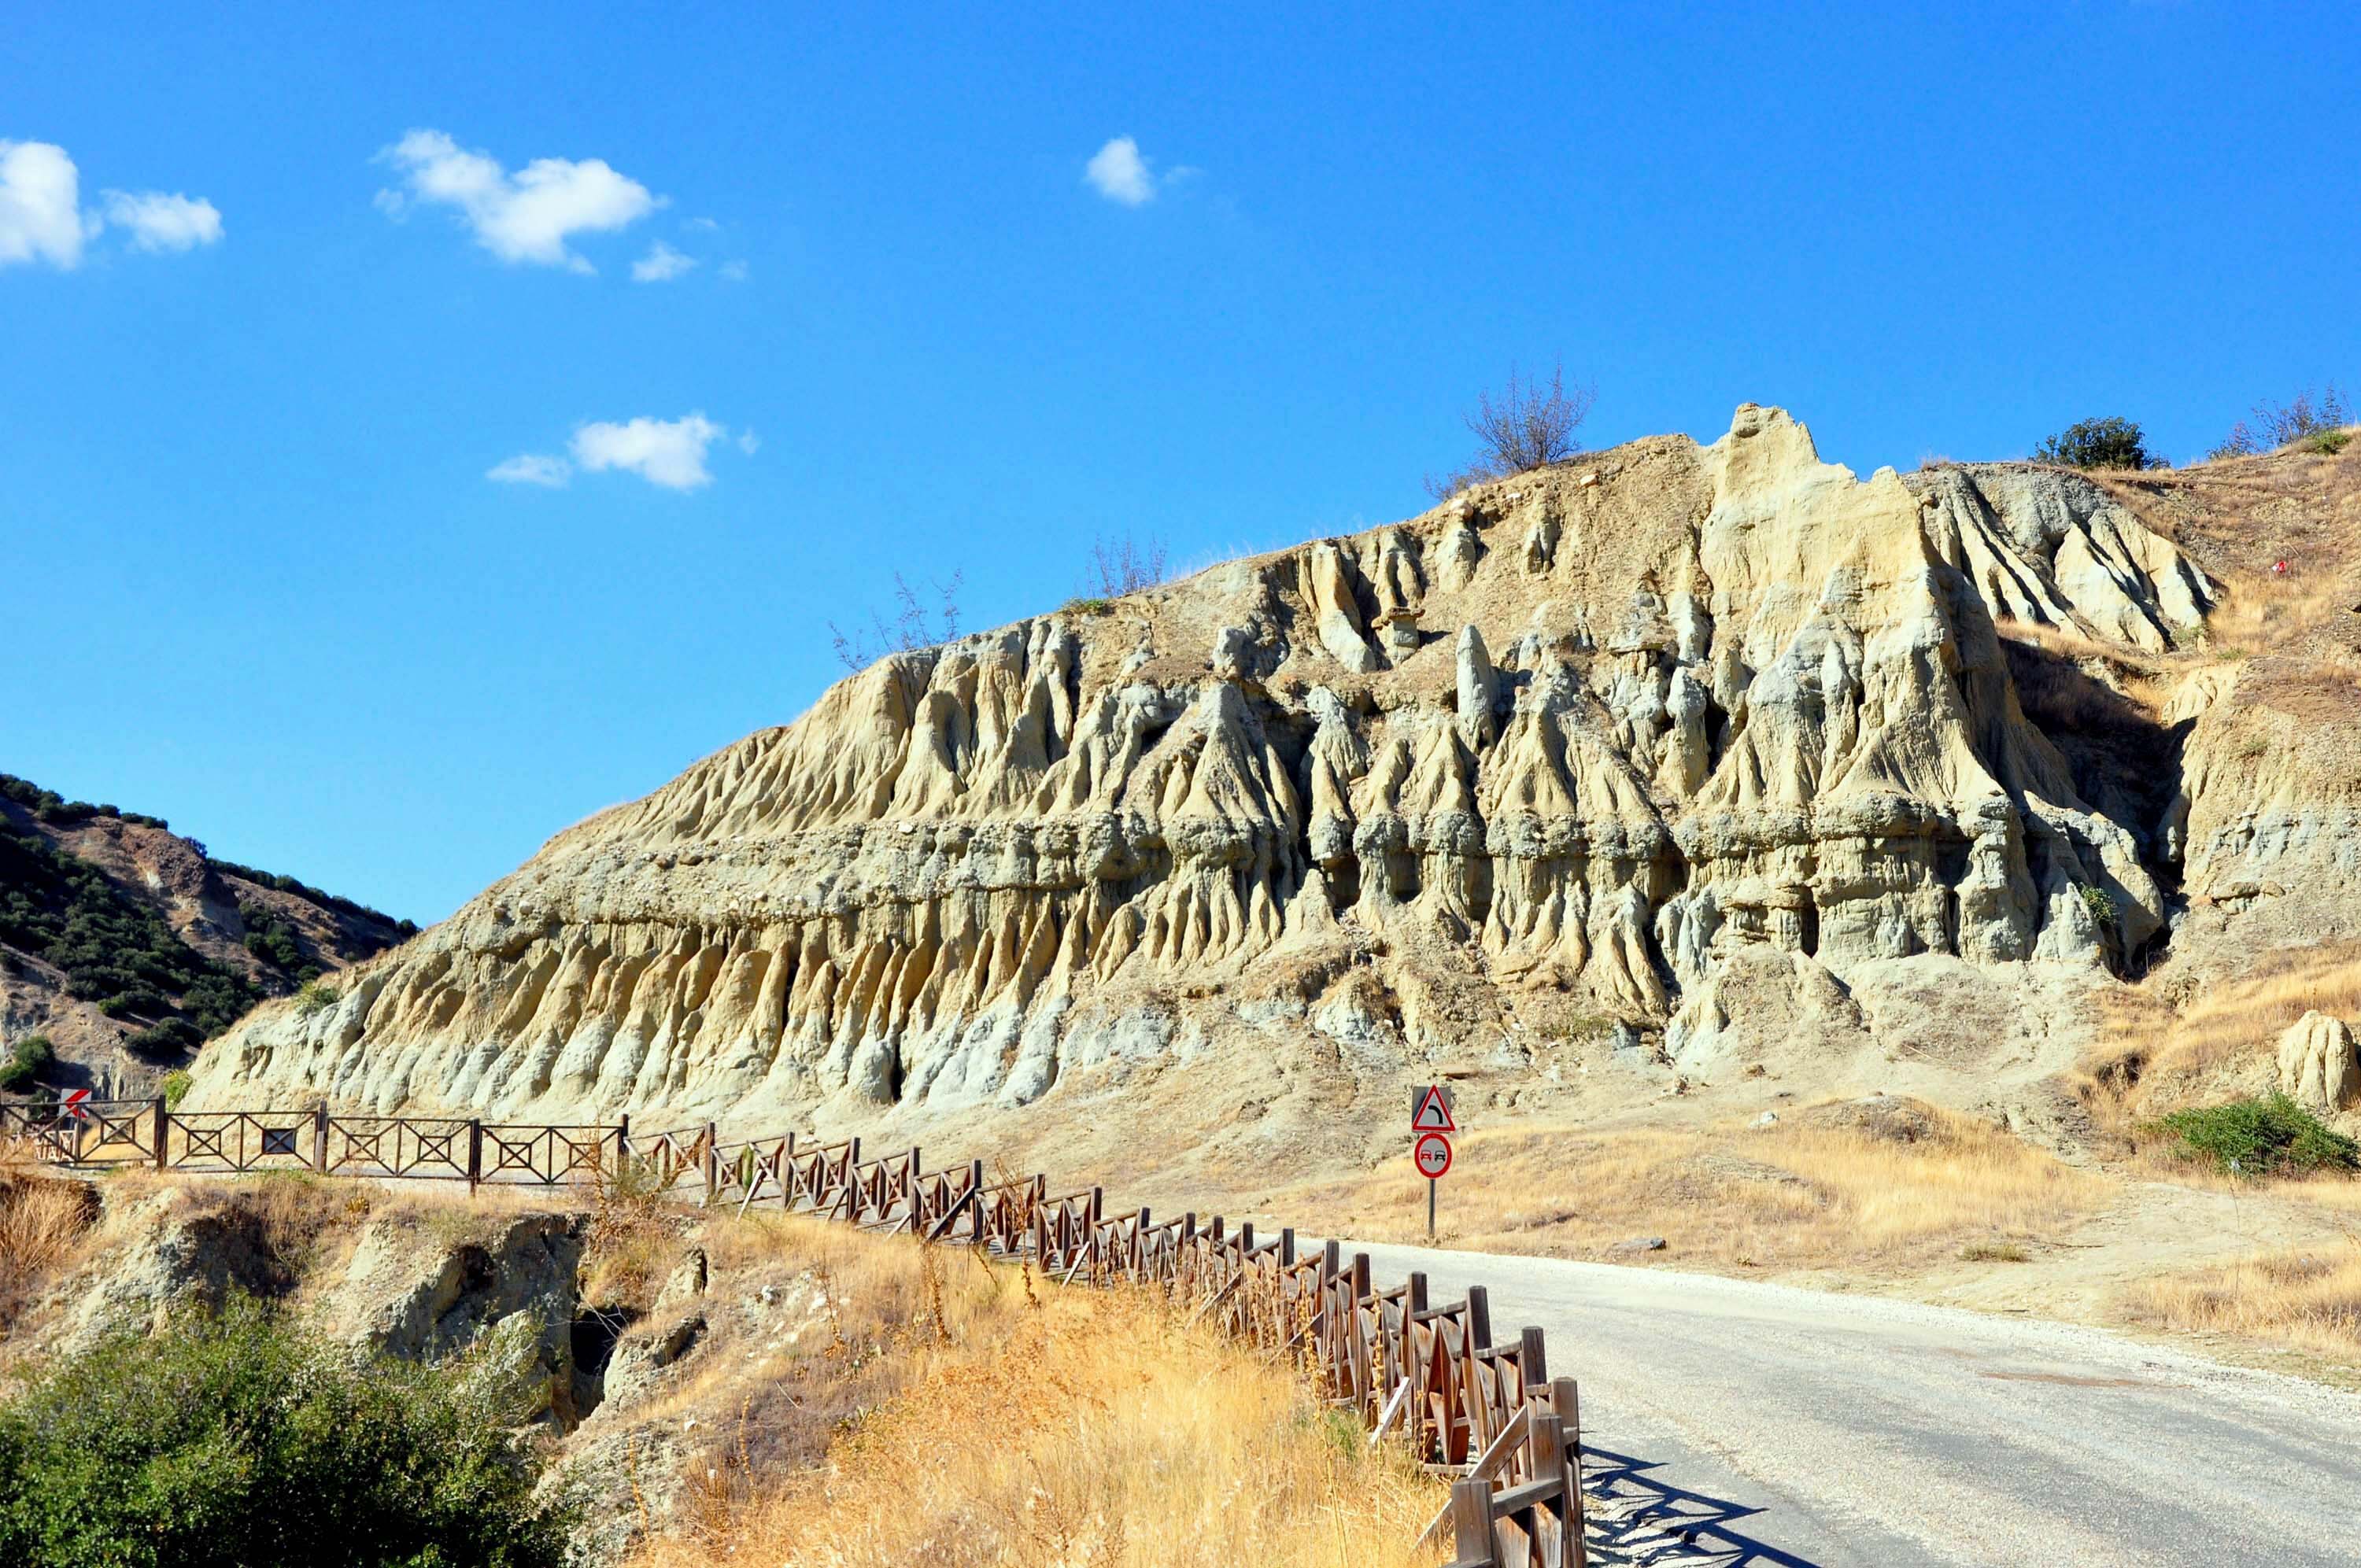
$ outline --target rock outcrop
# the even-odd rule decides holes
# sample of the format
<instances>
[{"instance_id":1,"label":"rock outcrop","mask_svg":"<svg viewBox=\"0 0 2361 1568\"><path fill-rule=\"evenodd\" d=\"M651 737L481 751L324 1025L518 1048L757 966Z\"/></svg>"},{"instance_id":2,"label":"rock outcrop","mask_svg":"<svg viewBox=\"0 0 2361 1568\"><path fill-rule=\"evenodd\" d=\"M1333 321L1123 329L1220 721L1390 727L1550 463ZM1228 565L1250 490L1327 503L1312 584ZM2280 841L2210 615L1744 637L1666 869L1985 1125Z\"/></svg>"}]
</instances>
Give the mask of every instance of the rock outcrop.
<instances>
[{"instance_id":1,"label":"rock outcrop","mask_svg":"<svg viewBox=\"0 0 2361 1568\"><path fill-rule=\"evenodd\" d=\"M2342 1110L2361 1089L2361 1063L2351 1031L2343 1021L2317 1011L2309 1011L2281 1035L2278 1047L2279 1080L2281 1091L2310 1110L2325 1113Z\"/></svg>"},{"instance_id":2,"label":"rock outcrop","mask_svg":"<svg viewBox=\"0 0 2361 1568\"><path fill-rule=\"evenodd\" d=\"M441 926L352 973L337 1005L309 1016L269 1007L204 1053L192 1104L217 1106L318 1093L367 1108L465 1106L518 1119L664 1111L744 1120L1032 1102L1074 1076L1255 1051L1257 1028L1322 1032L1339 1072L1501 1034L1533 995L1670 1055L1725 1056L1763 1009L1724 1005L1724 976L1781 991L1787 1014L1868 1029L1852 988L1905 959L1997 975L2038 966L2104 977L2160 940L2180 846L2208 822L2184 806L2172 824L2079 787L2070 757L2024 713L2003 642L2010 624L2166 655L2198 639L2217 588L2183 552L2093 483L2049 469L1951 467L1861 478L1819 460L1801 424L1750 404L1710 446L1664 436L1478 488L1410 522L1222 565L1090 613L1057 613L884 661L829 690L807 716L712 755L653 795L572 828ZM1328 1029L1353 973L1373 976L1374 1009Z\"/></svg>"}]
</instances>

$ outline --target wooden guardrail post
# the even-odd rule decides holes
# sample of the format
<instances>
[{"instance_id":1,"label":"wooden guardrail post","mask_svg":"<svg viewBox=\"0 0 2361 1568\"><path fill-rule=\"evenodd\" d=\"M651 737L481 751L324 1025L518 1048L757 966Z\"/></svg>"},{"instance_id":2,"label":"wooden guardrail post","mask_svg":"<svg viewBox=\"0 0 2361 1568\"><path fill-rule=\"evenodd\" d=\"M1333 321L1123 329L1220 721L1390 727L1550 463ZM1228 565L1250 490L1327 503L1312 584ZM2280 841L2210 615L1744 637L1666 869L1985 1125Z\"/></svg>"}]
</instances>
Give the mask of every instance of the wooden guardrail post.
<instances>
[{"instance_id":1,"label":"wooden guardrail post","mask_svg":"<svg viewBox=\"0 0 2361 1568\"><path fill-rule=\"evenodd\" d=\"M616 1130L616 1148L618 1166L630 1158L630 1113L626 1111L619 1113Z\"/></svg>"},{"instance_id":2,"label":"wooden guardrail post","mask_svg":"<svg viewBox=\"0 0 2361 1568\"><path fill-rule=\"evenodd\" d=\"M317 1173L325 1174L328 1168L329 1115L327 1103L324 1100L315 1107L313 1137L312 1168Z\"/></svg>"},{"instance_id":3,"label":"wooden guardrail post","mask_svg":"<svg viewBox=\"0 0 2361 1568\"><path fill-rule=\"evenodd\" d=\"M709 1121L703 1128L700 1140L703 1147L704 1205L709 1207L715 1200L719 1186L719 1159L718 1152L718 1125Z\"/></svg>"},{"instance_id":4,"label":"wooden guardrail post","mask_svg":"<svg viewBox=\"0 0 2361 1568\"><path fill-rule=\"evenodd\" d=\"M1540 1328L1529 1326L1522 1330L1521 1336L1519 1361L1521 1376L1524 1386L1522 1389L1512 1391L1519 1396L1542 1390L1548 1384L1543 1332Z\"/></svg>"},{"instance_id":5,"label":"wooden guardrail post","mask_svg":"<svg viewBox=\"0 0 2361 1568\"><path fill-rule=\"evenodd\" d=\"M170 1124L170 1112L166 1100L160 1095L154 1100L152 1116L153 1152L155 1168L159 1171L168 1168L168 1146Z\"/></svg>"},{"instance_id":6,"label":"wooden guardrail post","mask_svg":"<svg viewBox=\"0 0 2361 1568\"><path fill-rule=\"evenodd\" d=\"M471 1195L476 1191L481 1180L483 1125L479 1119L471 1119L469 1123L467 1166L467 1179Z\"/></svg>"},{"instance_id":7,"label":"wooden guardrail post","mask_svg":"<svg viewBox=\"0 0 2361 1568\"><path fill-rule=\"evenodd\" d=\"M1491 1345L1491 1329L1488 1304L1488 1290L1481 1285L1471 1285L1467 1293L1468 1319L1468 1347L1471 1351L1488 1349Z\"/></svg>"},{"instance_id":8,"label":"wooden guardrail post","mask_svg":"<svg viewBox=\"0 0 2361 1568\"><path fill-rule=\"evenodd\" d=\"M1497 1563L1491 1520L1492 1485L1487 1480L1465 1479L1453 1484L1449 1504L1454 1525L1455 1560L1451 1568L1493 1568Z\"/></svg>"},{"instance_id":9,"label":"wooden guardrail post","mask_svg":"<svg viewBox=\"0 0 2361 1568\"><path fill-rule=\"evenodd\" d=\"M1280 1235L1279 1260L1282 1269L1292 1267L1296 1261L1295 1232L1292 1227L1283 1227Z\"/></svg>"},{"instance_id":10,"label":"wooden guardrail post","mask_svg":"<svg viewBox=\"0 0 2361 1568\"><path fill-rule=\"evenodd\" d=\"M1568 1491L1564 1507L1572 1551L1561 1560L1575 1568L1587 1568L1586 1507L1582 1490L1580 1426L1578 1387L1573 1378L1556 1378L1550 1383L1550 1401L1560 1430Z\"/></svg>"}]
</instances>

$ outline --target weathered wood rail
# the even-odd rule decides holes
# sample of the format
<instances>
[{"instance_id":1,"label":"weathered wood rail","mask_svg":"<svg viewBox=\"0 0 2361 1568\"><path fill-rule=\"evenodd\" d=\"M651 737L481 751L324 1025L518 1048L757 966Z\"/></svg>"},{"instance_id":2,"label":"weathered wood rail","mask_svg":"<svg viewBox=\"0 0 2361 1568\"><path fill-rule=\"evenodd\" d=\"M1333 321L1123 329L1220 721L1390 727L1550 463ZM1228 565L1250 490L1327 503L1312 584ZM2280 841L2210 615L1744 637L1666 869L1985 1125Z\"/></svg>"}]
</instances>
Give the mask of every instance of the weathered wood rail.
<instances>
[{"instance_id":1,"label":"weathered wood rail","mask_svg":"<svg viewBox=\"0 0 2361 1568\"><path fill-rule=\"evenodd\" d=\"M696 1193L706 1207L804 1212L1024 1262L1061 1283L1134 1283L1163 1289L1198 1319L1298 1365L1330 1404L1352 1410L1376 1442L1398 1441L1426 1465L1455 1476L1449 1505L1427 1532L1453 1543L1455 1568L1579 1568L1586 1563L1577 1386L1551 1375L1541 1330L1496 1343L1484 1287L1451 1302L1433 1302L1422 1273L1381 1290L1373 1285L1367 1254L1345 1255L1336 1241L1301 1250L1292 1228L1259 1238L1254 1225L1189 1214L1159 1221L1147 1207L1109 1214L1101 1188L1052 1196L1044 1175L991 1181L981 1160L929 1170L918 1146L865 1158L860 1138L819 1144L791 1134L724 1143L715 1124L634 1135L627 1118L612 1125L511 1124L470 1119L339 1115L323 1107L301 1112L176 1112L158 1101L85 1102L79 1119L49 1105L0 1104L0 1136L25 1140L49 1162L78 1168L139 1166L206 1175L303 1170L321 1175L545 1186L592 1182L627 1168L661 1188Z\"/></svg>"}]
</instances>

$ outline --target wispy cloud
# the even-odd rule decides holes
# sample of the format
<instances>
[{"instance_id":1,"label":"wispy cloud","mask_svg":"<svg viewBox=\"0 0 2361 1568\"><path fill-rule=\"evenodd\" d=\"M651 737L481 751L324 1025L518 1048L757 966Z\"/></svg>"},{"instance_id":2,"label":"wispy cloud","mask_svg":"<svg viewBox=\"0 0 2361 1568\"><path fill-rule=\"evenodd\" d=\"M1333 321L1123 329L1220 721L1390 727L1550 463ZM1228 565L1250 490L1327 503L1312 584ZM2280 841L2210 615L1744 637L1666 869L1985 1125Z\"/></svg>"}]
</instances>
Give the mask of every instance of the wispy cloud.
<instances>
[{"instance_id":1,"label":"wispy cloud","mask_svg":"<svg viewBox=\"0 0 2361 1568\"><path fill-rule=\"evenodd\" d=\"M105 191L102 208L86 212L80 207L78 168L63 148L54 144L0 140L0 265L41 263L71 270L82 261L86 245L100 236L110 223L129 233L131 247L145 251L183 251L217 242L223 236L222 215L210 201L175 193Z\"/></svg>"},{"instance_id":2,"label":"wispy cloud","mask_svg":"<svg viewBox=\"0 0 2361 1568\"><path fill-rule=\"evenodd\" d=\"M217 242L223 236L221 214L209 200L191 198L183 194L155 192L135 193L111 190L104 192L105 219L110 223L131 232L134 247L149 252L183 251Z\"/></svg>"},{"instance_id":3,"label":"wispy cloud","mask_svg":"<svg viewBox=\"0 0 2361 1568\"><path fill-rule=\"evenodd\" d=\"M625 229L666 201L600 159L536 159L512 175L487 153L461 148L450 136L436 129L413 129L378 156L402 174L402 188L379 191L377 204L397 219L419 203L451 206L460 214L478 244L506 263L564 266L579 273L596 269L566 244L571 236Z\"/></svg>"},{"instance_id":4,"label":"wispy cloud","mask_svg":"<svg viewBox=\"0 0 2361 1568\"><path fill-rule=\"evenodd\" d=\"M555 488L566 486L571 477L572 466L565 458L550 455L522 454L500 463L487 472L486 477L496 482L525 484Z\"/></svg>"},{"instance_id":5,"label":"wispy cloud","mask_svg":"<svg viewBox=\"0 0 2361 1568\"><path fill-rule=\"evenodd\" d=\"M697 259L658 239L646 255L632 264L631 276L635 281L645 282L667 281L678 278L698 265Z\"/></svg>"}]
</instances>

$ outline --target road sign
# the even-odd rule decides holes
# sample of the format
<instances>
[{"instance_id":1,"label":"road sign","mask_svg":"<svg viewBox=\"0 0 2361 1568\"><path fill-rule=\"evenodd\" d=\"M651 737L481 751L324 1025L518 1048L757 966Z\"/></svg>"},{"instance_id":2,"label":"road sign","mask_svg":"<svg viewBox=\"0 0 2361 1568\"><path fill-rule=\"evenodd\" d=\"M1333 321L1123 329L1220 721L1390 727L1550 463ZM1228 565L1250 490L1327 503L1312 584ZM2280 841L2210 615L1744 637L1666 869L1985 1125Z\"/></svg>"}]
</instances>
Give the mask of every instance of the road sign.
<instances>
[{"instance_id":1,"label":"road sign","mask_svg":"<svg viewBox=\"0 0 2361 1568\"><path fill-rule=\"evenodd\" d=\"M1453 1152L1449 1139L1440 1133L1427 1133L1420 1135L1414 1144L1413 1159L1421 1174L1432 1180L1446 1173L1452 1165Z\"/></svg>"},{"instance_id":2,"label":"road sign","mask_svg":"<svg viewBox=\"0 0 2361 1568\"><path fill-rule=\"evenodd\" d=\"M1444 1085L1433 1084L1413 1091L1411 1102L1411 1130L1418 1133L1446 1133L1458 1131L1453 1113L1454 1095Z\"/></svg>"},{"instance_id":3,"label":"road sign","mask_svg":"<svg viewBox=\"0 0 2361 1568\"><path fill-rule=\"evenodd\" d=\"M61 1107L63 1113L77 1120L87 1121L91 1115L86 1104L90 1097L90 1091L86 1088L71 1090L62 1097Z\"/></svg>"}]
</instances>

